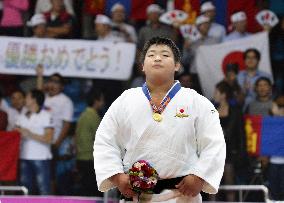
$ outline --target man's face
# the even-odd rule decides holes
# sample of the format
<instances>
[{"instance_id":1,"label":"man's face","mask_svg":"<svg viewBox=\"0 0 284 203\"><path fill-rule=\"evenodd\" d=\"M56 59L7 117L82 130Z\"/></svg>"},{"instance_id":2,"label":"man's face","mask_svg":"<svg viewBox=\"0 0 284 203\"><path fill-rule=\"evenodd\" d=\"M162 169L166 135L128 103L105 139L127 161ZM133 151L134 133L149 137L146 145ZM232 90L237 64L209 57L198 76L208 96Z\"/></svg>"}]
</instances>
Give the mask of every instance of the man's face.
<instances>
[{"instance_id":1,"label":"man's face","mask_svg":"<svg viewBox=\"0 0 284 203\"><path fill-rule=\"evenodd\" d=\"M125 19L125 12L123 7L119 7L115 9L112 13L112 20L115 22L120 23L124 21Z\"/></svg>"},{"instance_id":2,"label":"man's face","mask_svg":"<svg viewBox=\"0 0 284 203\"><path fill-rule=\"evenodd\" d=\"M151 23L155 23L159 22L160 13L158 12L152 12L148 13L148 19Z\"/></svg>"},{"instance_id":3,"label":"man's face","mask_svg":"<svg viewBox=\"0 0 284 203\"><path fill-rule=\"evenodd\" d=\"M199 25L198 24L198 29L200 33L204 36L207 36L210 26L210 23L208 22L204 22L206 23L203 23Z\"/></svg>"},{"instance_id":4,"label":"man's face","mask_svg":"<svg viewBox=\"0 0 284 203\"><path fill-rule=\"evenodd\" d=\"M54 76L50 77L50 78L47 83L48 94L51 96L53 96L59 94L61 91L62 93L63 87L63 86L60 81L60 77L59 79L57 76Z\"/></svg>"},{"instance_id":5,"label":"man's face","mask_svg":"<svg viewBox=\"0 0 284 203\"><path fill-rule=\"evenodd\" d=\"M22 108L25 104L25 99L24 95L20 92L14 92L11 96L11 103L12 107L18 110L21 110Z\"/></svg>"},{"instance_id":6,"label":"man's face","mask_svg":"<svg viewBox=\"0 0 284 203\"><path fill-rule=\"evenodd\" d=\"M164 81L169 80L174 77L175 71L178 71L180 67L180 63L175 63L174 58L173 52L172 51L168 46L164 45L157 45L153 44L155 45L150 46L145 56L143 67L143 71L145 72L146 78L147 79Z\"/></svg>"},{"instance_id":7,"label":"man's face","mask_svg":"<svg viewBox=\"0 0 284 203\"><path fill-rule=\"evenodd\" d=\"M110 26L105 24L100 23L96 23L95 26L95 31L98 37L99 36L103 36L107 34L105 33L108 33L110 29Z\"/></svg>"},{"instance_id":8,"label":"man's face","mask_svg":"<svg viewBox=\"0 0 284 203\"><path fill-rule=\"evenodd\" d=\"M245 59L245 64L246 68L250 70L254 70L257 69L258 64L259 62L257 58L255 53L252 51L250 52L248 52Z\"/></svg>"},{"instance_id":9,"label":"man's face","mask_svg":"<svg viewBox=\"0 0 284 203\"><path fill-rule=\"evenodd\" d=\"M241 33L242 33L246 32L247 26L247 20L241 20L243 21L235 22L234 24L235 30Z\"/></svg>"},{"instance_id":10,"label":"man's face","mask_svg":"<svg viewBox=\"0 0 284 203\"><path fill-rule=\"evenodd\" d=\"M213 21L216 15L216 13L214 9L213 10L209 10L205 12L204 11L204 15L208 17L208 19L209 17L211 21Z\"/></svg>"},{"instance_id":11,"label":"man's face","mask_svg":"<svg viewBox=\"0 0 284 203\"><path fill-rule=\"evenodd\" d=\"M227 71L226 75L226 79L230 84L236 81L237 74L233 71Z\"/></svg>"},{"instance_id":12,"label":"man's face","mask_svg":"<svg viewBox=\"0 0 284 203\"><path fill-rule=\"evenodd\" d=\"M264 80L260 80L262 81L259 81L256 87L256 89L255 89L258 96L260 98L266 97L271 95L271 88L270 84L266 81Z\"/></svg>"}]
</instances>

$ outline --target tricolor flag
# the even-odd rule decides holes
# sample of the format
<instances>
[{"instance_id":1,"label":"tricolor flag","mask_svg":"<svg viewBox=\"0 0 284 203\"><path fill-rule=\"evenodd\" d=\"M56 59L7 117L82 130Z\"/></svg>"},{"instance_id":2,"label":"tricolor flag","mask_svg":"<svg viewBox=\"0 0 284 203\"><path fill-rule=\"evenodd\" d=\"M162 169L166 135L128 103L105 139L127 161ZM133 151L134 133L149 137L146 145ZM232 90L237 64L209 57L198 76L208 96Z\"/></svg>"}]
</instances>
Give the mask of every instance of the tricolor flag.
<instances>
[{"instance_id":1,"label":"tricolor flag","mask_svg":"<svg viewBox=\"0 0 284 203\"><path fill-rule=\"evenodd\" d=\"M224 78L224 74L225 70L227 64L232 63L238 63L240 70L243 70L244 68L243 52L249 48L254 48L261 52L261 59L259 65L259 69L271 75L271 68L269 52L268 33L266 32L261 32L242 39L230 41L219 44L199 47L197 51L196 58L197 72L198 72L201 85L204 95L208 98L212 98L215 87L215 83L216 84Z\"/></svg>"},{"instance_id":2,"label":"tricolor flag","mask_svg":"<svg viewBox=\"0 0 284 203\"><path fill-rule=\"evenodd\" d=\"M245 128L247 144L247 151L249 155L253 156L257 156L261 155L266 156L284 156L284 117L256 116L247 115L244 117L245 121Z\"/></svg>"}]
</instances>

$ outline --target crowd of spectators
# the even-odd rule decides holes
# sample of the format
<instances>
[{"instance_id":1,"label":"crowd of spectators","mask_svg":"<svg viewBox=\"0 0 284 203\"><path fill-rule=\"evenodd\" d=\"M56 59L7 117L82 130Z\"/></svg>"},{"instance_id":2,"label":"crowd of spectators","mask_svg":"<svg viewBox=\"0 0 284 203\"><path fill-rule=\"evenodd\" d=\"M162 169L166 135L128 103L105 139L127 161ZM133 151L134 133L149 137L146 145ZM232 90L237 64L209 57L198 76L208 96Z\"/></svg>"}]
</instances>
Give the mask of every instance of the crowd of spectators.
<instances>
[{"instance_id":1,"label":"crowd of spectators","mask_svg":"<svg viewBox=\"0 0 284 203\"><path fill-rule=\"evenodd\" d=\"M49 194L95 196L103 195L96 190L95 174L93 167L92 149L96 130L104 113L111 103L127 88L141 86L145 81L138 59L133 65L133 74L130 80L126 82L111 80L65 78L56 72L47 78L43 78L44 68L39 64L35 72L36 77L24 76L0 75L0 130L18 130L22 136L22 142L20 158L19 184L27 186L31 194ZM183 87L192 88L202 94L195 58L198 47L205 45L210 45L243 38L254 35L247 31L247 14L242 11L237 11L229 18L232 24L230 33L227 28L215 22L216 10L212 2L208 1L202 4L195 24L200 34L200 38L195 41L182 38L177 27L161 23L158 18L165 10L164 4L159 1L154 4L149 4L145 11L147 18L142 23L128 20L126 10L123 4L115 3L110 9L109 15L89 12L91 5L90 1L54 0L0 0L1 9L0 35L5 36L70 39L70 38L105 41L135 43L137 47L137 56L146 41L155 36L164 36L170 38L176 42L182 51L183 55L182 60L183 70L176 75ZM262 27L269 33L272 74L262 72L257 68L262 55L254 48L247 49L244 53L245 70L239 71L239 64L227 64L224 79L216 84L213 98L210 98L218 110L227 145L227 157L224 175L223 184L250 184L256 163L260 163L263 173L267 173L263 182L270 188L271 199L284 200L284 182L279 183L279 177L284 175L284 157L248 157L246 150L246 141L243 114L270 116L284 116L284 16L279 16L279 23L274 27ZM237 197L234 192L226 193L224 198L229 201L236 201ZM31 183L33 175L36 183ZM94 1L99 5L101 1Z\"/></svg>"}]
</instances>

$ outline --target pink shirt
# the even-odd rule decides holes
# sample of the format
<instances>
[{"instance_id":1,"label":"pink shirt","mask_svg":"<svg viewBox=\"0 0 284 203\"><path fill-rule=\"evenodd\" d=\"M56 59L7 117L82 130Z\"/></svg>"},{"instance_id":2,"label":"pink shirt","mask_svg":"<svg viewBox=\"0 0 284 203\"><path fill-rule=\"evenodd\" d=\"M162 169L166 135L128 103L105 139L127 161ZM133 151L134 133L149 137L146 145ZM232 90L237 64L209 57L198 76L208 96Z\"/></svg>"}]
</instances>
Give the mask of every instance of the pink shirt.
<instances>
[{"instance_id":1,"label":"pink shirt","mask_svg":"<svg viewBox=\"0 0 284 203\"><path fill-rule=\"evenodd\" d=\"M29 1L27 0L3 0L3 14L0 25L3 27L12 27L23 26L22 12L27 10L29 6Z\"/></svg>"}]
</instances>

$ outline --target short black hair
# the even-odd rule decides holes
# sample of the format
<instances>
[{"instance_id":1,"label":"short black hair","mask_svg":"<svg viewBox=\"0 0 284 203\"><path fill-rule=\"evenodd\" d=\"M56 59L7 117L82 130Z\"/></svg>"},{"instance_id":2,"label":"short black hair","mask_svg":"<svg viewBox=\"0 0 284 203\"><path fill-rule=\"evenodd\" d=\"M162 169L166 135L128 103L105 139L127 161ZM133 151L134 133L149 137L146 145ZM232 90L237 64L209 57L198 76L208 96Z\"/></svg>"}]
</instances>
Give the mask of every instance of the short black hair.
<instances>
[{"instance_id":1,"label":"short black hair","mask_svg":"<svg viewBox=\"0 0 284 203\"><path fill-rule=\"evenodd\" d=\"M257 79L255 83L255 86L256 88L261 81L265 81L270 85L268 86L272 86L272 83L270 79L266 77L261 77Z\"/></svg>"},{"instance_id":2,"label":"short black hair","mask_svg":"<svg viewBox=\"0 0 284 203\"><path fill-rule=\"evenodd\" d=\"M259 51L257 49L253 48L251 48L247 49L244 53L244 55L243 56L245 60L246 58L248 54L248 53L253 52L255 55L258 61L260 61L261 55Z\"/></svg>"},{"instance_id":3,"label":"short black hair","mask_svg":"<svg viewBox=\"0 0 284 203\"><path fill-rule=\"evenodd\" d=\"M239 70L239 64L237 63L228 63L226 66L226 73L231 72L235 72L233 73L238 74Z\"/></svg>"},{"instance_id":4,"label":"short black hair","mask_svg":"<svg viewBox=\"0 0 284 203\"><path fill-rule=\"evenodd\" d=\"M153 45L165 45L169 47L173 53L174 57L175 64L176 63L180 63L181 61L181 54L179 48L177 46L171 39L164 37L157 36L152 38L148 41L145 44L142 50L140 60L140 61L142 65L145 59L146 54L149 48Z\"/></svg>"},{"instance_id":5,"label":"short black hair","mask_svg":"<svg viewBox=\"0 0 284 203\"><path fill-rule=\"evenodd\" d=\"M93 88L87 95L87 104L89 107L93 106L94 102L100 100L103 95L103 94L102 90L97 88Z\"/></svg>"},{"instance_id":6,"label":"short black hair","mask_svg":"<svg viewBox=\"0 0 284 203\"><path fill-rule=\"evenodd\" d=\"M26 94L22 89L18 89L14 90L11 94L11 95L15 93L20 93L24 98Z\"/></svg>"},{"instance_id":7,"label":"short black hair","mask_svg":"<svg viewBox=\"0 0 284 203\"><path fill-rule=\"evenodd\" d=\"M36 89L34 89L30 91L31 97L36 100L37 103L39 107L42 107L44 103L45 97L44 93L43 92L43 91Z\"/></svg>"},{"instance_id":8,"label":"short black hair","mask_svg":"<svg viewBox=\"0 0 284 203\"><path fill-rule=\"evenodd\" d=\"M59 83L64 86L65 82L65 80L61 74L59 73L55 73L51 75L50 74L49 80L53 77L57 77L59 79Z\"/></svg>"},{"instance_id":9,"label":"short black hair","mask_svg":"<svg viewBox=\"0 0 284 203\"><path fill-rule=\"evenodd\" d=\"M230 86L227 82L223 81L222 81L218 83L217 83L215 87L221 92L219 93L225 93L226 95L226 99L228 100L232 99L233 95L233 94L232 90Z\"/></svg>"}]
</instances>

